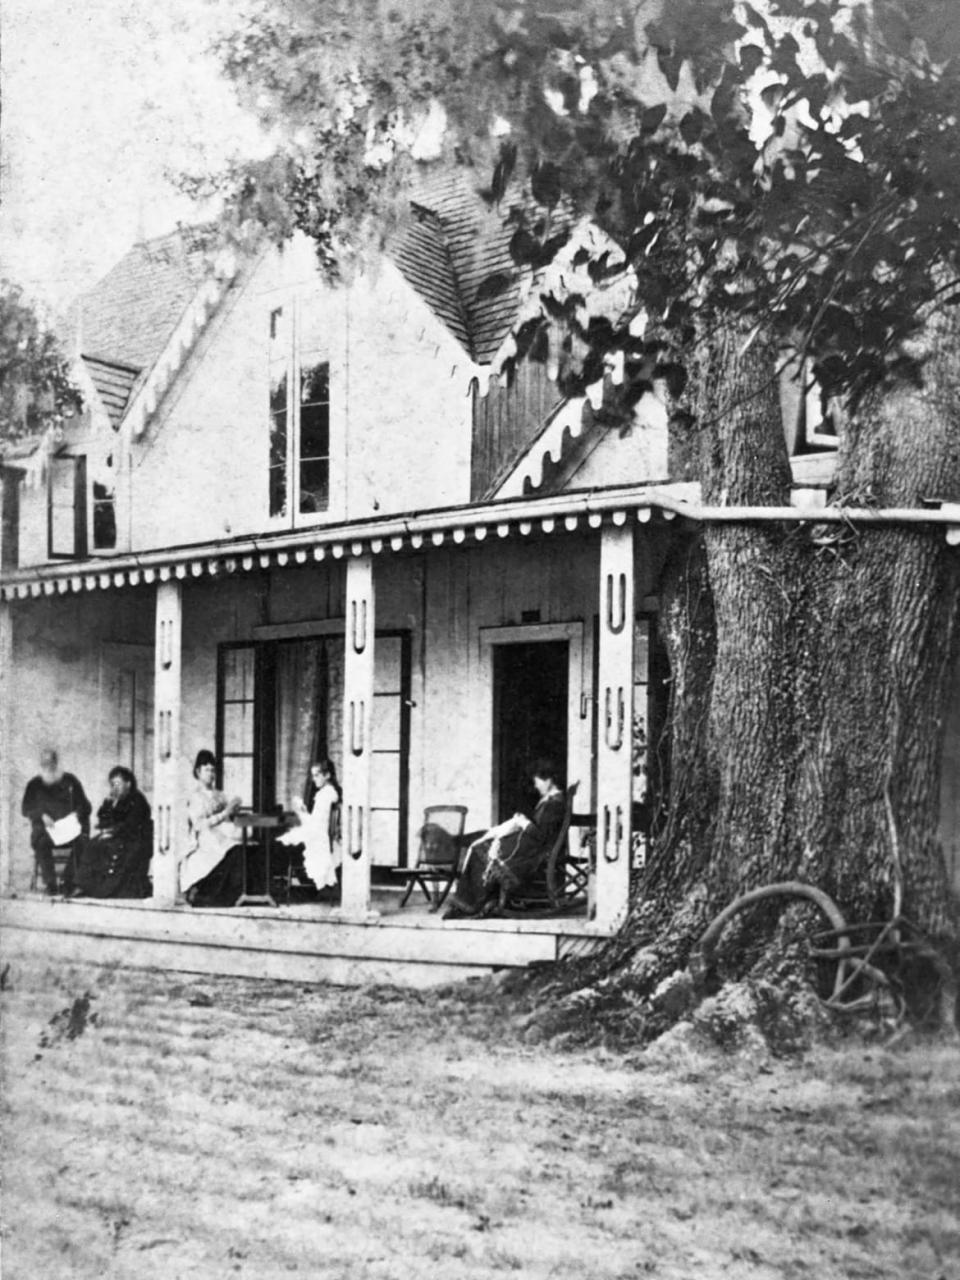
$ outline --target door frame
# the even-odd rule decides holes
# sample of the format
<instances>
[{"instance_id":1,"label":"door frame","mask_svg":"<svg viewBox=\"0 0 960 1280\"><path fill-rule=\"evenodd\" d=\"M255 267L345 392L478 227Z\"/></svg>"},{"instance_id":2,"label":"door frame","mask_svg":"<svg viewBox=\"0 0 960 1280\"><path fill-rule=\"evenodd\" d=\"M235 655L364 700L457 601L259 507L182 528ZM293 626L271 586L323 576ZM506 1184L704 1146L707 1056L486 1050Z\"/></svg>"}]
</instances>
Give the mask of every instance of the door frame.
<instances>
[{"instance_id":1,"label":"door frame","mask_svg":"<svg viewBox=\"0 0 960 1280\"><path fill-rule=\"evenodd\" d=\"M495 724L494 654L496 646L523 643L568 641L567 786L579 781L577 810L590 810L591 796L592 644L582 619L577 619L568 621L479 628L479 645L480 705L483 711L482 760L481 769L490 780L491 814L498 813L498 770L494 744Z\"/></svg>"}]
</instances>

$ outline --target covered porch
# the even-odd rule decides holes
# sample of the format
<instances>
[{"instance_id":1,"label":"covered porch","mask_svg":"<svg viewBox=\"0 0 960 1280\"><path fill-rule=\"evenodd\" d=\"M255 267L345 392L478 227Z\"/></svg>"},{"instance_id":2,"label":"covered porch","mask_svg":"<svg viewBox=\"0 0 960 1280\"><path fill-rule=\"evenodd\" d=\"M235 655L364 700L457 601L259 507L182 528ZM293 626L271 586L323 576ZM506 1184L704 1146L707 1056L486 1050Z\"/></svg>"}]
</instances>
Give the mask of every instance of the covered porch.
<instances>
[{"instance_id":1,"label":"covered porch","mask_svg":"<svg viewBox=\"0 0 960 1280\"><path fill-rule=\"evenodd\" d=\"M610 936L626 914L631 876L646 855L641 813L649 798L649 745L659 730L654 646L655 586L671 538L670 518L649 491L633 490L504 503L260 540L44 569L4 582L0 616L3 735L0 822L4 924L67 955L98 951L123 963L335 980L397 968L423 982L485 968L547 961ZM521 762L532 754L554 756L577 789L572 844L590 858L589 890L576 911L552 918L443 921L416 893L401 911L398 869L414 864L426 805L463 804L468 831L487 827L524 802ZM342 898L337 908L312 903L202 911L183 905L176 872L187 837L186 810L193 756L201 746L216 750L224 788L258 813L287 809L319 749L336 761L344 791ZM96 802L112 763L131 763L154 812L153 897L143 901L30 901L32 859L18 800L42 746L50 744Z\"/></svg>"}]
</instances>

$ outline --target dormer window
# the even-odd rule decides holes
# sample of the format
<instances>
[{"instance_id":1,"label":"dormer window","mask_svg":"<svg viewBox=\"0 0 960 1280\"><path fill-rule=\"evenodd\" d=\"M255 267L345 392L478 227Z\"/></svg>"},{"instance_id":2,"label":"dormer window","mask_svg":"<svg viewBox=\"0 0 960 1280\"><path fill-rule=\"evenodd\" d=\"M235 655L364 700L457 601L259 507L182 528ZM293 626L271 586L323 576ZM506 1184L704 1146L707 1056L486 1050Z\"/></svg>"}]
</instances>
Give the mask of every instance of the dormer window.
<instances>
[{"instance_id":1,"label":"dormer window","mask_svg":"<svg viewBox=\"0 0 960 1280\"><path fill-rule=\"evenodd\" d=\"M53 559L81 559L89 554L114 551L117 544L117 529L112 458L108 458L99 478L91 479L86 455L62 454L50 457L48 475L48 558Z\"/></svg>"},{"instance_id":2,"label":"dormer window","mask_svg":"<svg viewBox=\"0 0 960 1280\"><path fill-rule=\"evenodd\" d=\"M269 316L269 514L275 518L317 515L328 510L330 487L330 365L314 347L314 343L302 341L296 312L275 308ZM290 396L290 385L297 387L297 394Z\"/></svg>"},{"instance_id":3,"label":"dormer window","mask_svg":"<svg viewBox=\"0 0 960 1280\"><path fill-rule=\"evenodd\" d=\"M52 559L76 559L87 555L87 509L86 460L85 456L55 455L49 459L48 480L48 556Z\"/></svg>"},{"instance_id":4,"label":"dormer window","mask_svg":"<svg viewBox=\"0 0 960 1280\"><path fill-rule=\"evenodd\" d=\"M101 480L94 479L92 485L92 543L94 551L111 551L116 549L117 541L117 533L114 485L111 478L104 476Z\"/></svg>"}]
</instances>

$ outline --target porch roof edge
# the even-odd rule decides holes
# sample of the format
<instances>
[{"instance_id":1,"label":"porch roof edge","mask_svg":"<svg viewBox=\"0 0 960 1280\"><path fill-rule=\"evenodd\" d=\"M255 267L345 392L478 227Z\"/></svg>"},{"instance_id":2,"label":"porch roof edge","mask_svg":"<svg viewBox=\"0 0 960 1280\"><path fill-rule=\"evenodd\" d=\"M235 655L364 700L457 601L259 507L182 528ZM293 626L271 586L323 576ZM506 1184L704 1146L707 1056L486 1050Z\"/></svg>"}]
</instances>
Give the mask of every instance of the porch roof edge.
<instances>
[{"instance_id":1,"label":"porch roof edge","mask_svg":"<svg viewBox=\"0 0 960 1280\"><path fill-rule=\"evenodd\" d=\"M483 542L489 534L503 538L513 535L528 536L535 526L545 533L598 527L607 519L623 524L631 511L644 523L656 508L668 519L696 514L699 485L684 482L659 486L634 486L464 505L262 535L218 540L162 549L47 564L0 574L2 599L114 587L149 582L295 564L410 548L464 544L469 534L473 543Z\"/></svg>"},{"instance_id":2,"label":"porch roof edge","mask_svg":"<svg viewBox=\"0 0 960 1280\"><path fill-rule=\"evenodd\" d=\"M144 552L44 565L0 575L0 598L7 600L195 577L317 561L431 546L464 545L469 533L476 544L493 534L498 537L528 536L536 525L542 532L573 532L582 526L597 529L606 521L622 526L632 512L639 523L648 522L656 509L667 521L679 517L700 523L797 522L815 524L929 525L946 526L947 543L960 546L960 504L945 502L922 508L767 507L703 506L698 482L632 486L491 501L272 534L214 541Z\"/></svg>"}]
</instances>

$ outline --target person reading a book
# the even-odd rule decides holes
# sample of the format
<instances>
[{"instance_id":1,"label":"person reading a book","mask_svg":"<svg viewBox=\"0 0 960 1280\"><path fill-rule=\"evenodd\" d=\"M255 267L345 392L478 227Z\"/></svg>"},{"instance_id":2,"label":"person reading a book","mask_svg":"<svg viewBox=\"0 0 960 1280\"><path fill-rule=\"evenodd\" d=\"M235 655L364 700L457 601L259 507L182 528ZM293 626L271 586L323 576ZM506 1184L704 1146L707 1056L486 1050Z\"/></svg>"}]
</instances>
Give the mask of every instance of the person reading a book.
<instances>
[{"instance_id":1,"label":"person reading a book","mask_svg":"<svg viewBox=\"0 0 960 1280\"><path fill-rule=\"evenodd\" d=\"M20 809L31 825L31 845L47 894L54 895L60 890L68 895L74 888L78 860L88 834L92 807L79 780L72 774L61 769L57 751L48 747L40 753L40 773L28 782ZM59 887L53 853L54 848L69 849L69 854Z\"/></svg>"}]
</instances>

